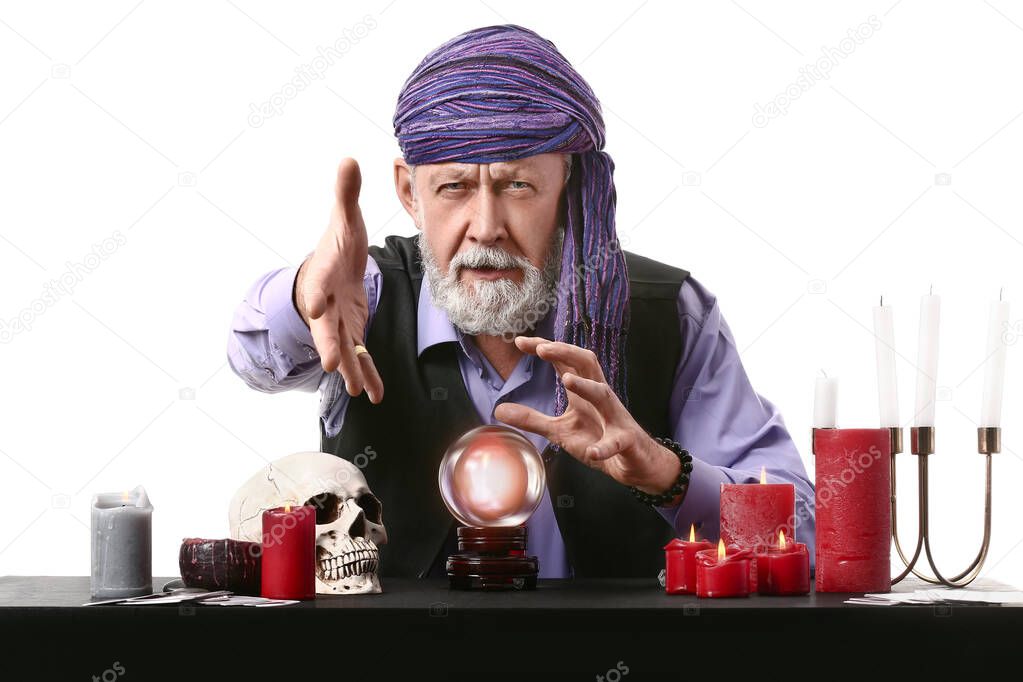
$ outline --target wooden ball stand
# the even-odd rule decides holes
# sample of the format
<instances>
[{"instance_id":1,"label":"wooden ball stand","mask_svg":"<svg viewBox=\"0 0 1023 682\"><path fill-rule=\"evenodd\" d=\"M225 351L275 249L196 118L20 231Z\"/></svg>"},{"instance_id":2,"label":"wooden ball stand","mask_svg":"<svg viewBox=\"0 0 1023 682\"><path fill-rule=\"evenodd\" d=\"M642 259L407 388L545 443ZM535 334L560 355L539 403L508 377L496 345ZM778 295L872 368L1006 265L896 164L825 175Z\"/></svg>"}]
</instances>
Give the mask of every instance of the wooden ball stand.
<instances>
[{"instance_id":1,"label":"wooden ball stand","mask_svg":"<svg viewBox=\"0 0 1023 682\"><path fill-rule=\"evenodd\" d=\"M534 556L526 556L526 545L527 531L524 525L511 527L458 527L457 532L459 553L448 557L446 567L451 589L472 590L532 590L536 588L538 569L538 559Z\"/></svg>"}]
</instances>

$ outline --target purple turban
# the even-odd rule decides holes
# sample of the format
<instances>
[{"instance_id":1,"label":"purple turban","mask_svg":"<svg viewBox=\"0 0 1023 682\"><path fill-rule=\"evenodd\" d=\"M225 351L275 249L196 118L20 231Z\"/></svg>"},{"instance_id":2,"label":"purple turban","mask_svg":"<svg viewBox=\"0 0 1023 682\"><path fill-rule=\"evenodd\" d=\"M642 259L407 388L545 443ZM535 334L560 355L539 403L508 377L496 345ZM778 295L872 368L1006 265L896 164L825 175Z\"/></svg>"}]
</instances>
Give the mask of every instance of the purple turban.
<instances>
[{"instance_id":1,"label":"purple turban","mask_svg":"<svg viewBox=\"0 0 1023 682\"><path fill-rule=\"evenodd\" d=\"M449 162L486 163L507 161L544 153L570 153L575 156L566 196L567 211L555 339L594 350L608 382L626 406L624 350L629 320L629 286L625 262L615 232L616 195L611 157L603 151L605 132L599 102L590 87L550 41L518 25L497 25L472 30L453 38L428 54L406 81L398 98L393 124L405 161L413 165ZM560 376L557 380L556 415L564 412L568 400Z\"/></svg>"}]
</instances>

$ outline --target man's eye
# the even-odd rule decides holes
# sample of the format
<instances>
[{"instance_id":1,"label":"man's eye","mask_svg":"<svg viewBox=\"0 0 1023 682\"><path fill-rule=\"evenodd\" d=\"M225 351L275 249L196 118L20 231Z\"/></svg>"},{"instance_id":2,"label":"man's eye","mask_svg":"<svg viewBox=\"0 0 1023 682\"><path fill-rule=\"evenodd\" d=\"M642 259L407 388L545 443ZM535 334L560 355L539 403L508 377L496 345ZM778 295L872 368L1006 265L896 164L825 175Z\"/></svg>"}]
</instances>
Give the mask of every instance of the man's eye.
<instances>
[{"instance_id":1,"label":"man's eye","mask_svg":"<svg viewBox=\"0 0 1023 682\"><path fill-rule=\"evenodd\" d=\"M448 183L445 183L440 186L440 190L446 190L448 189L453 190L461 188L462 183L458 182L452 182Z\"/></svg>"},{"instance_id":2,"label":"man's eye","mask_svg":"<svg viewBox=\"0 0 1023 682\"><path fill-rule=\"evenodd\" d=\"M508 186L512 189L527 189L531 186L527 182L521 181L510 181Z\"/></svg>"}]
</instances>

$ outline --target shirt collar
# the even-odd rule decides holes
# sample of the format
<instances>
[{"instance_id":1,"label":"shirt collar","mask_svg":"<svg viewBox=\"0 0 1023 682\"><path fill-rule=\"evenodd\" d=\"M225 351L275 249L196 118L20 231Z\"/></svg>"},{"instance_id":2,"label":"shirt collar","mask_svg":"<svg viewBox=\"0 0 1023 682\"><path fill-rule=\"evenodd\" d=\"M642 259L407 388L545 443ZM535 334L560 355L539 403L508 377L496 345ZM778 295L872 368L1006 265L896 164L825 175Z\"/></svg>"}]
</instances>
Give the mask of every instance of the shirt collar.
<instances>
[{"instance_id":1,"label":"shirt collar","mask_svg":"<svg viewBox=\"0 0 1023 682\"><path fill-rule=\"evenodd\" d=\"M458 331L450 321L446 313L433 303L428 277L424 274L421 287L417 313L417 321L418 355L421 356L424 350L434 345L447 342L459 342Z\"/></svg>"},{"instance_id":2,"label":"shirt collar","mask_svg":"<svg viewBox=\"0 0 1023 682\"><path fill-rule=\"evenodd\" d=\"M465 341L464 336L460 330L456 329L449 319L446 312L436 306L433 300L428 279L424 273L419 297L417 313L417 355L421 356L426 349L434 345L449 342L459 343L465 351ZM557 310L553 307L530 334L552 339L552 336Z\"/></svg>"}]
</instances>

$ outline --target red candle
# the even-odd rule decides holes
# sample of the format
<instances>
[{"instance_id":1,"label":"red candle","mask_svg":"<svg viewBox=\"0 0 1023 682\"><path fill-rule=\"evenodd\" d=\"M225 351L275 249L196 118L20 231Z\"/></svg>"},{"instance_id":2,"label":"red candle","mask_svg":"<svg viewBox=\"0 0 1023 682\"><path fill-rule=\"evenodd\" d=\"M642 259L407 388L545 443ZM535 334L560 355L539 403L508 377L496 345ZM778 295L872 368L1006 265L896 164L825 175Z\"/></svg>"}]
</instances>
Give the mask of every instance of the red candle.
<instances>
[{"instance_id":1,"label":"red candle","mask_svg":"<svg viewBox=\"0 0 1023 682\"><path fill-rule=\"evenodd\" d=\"M750 591L751 573L756 570L751 551L734 546L725 547L724 542L719 540L718 549L703 550L696 553L697 571L697 596L702 598L741 597L749 596Z\"/></svg>"},{"instance_id":2,"label":"red candle","mask_svg":"<svg viewBox=\"0 0 1023 682\"><path fill-rule=\"evenodd\" d=\"M697 581L696 574L697 568L696 555L698 551L713 549L713 545L707 540L697 541L695 537L695 527L691 525L689 542L675 538L664 547L666 554L665 591L669 594L695 594Z\"/></svg>"},{"instance_id":3,"label":"red candle","mask_svg":"<svg viewBox=\"0 0 1023 682\"><path fill-rule=\"evenodd\" d=\"M264 510L262 517L262 531L261 597L278 599L315 599L315 557L316 537L315 532L316 510L314 506L288 507Z\"/></svg>"},{"instance_id":4,"label":"red candle","mask_svg":"<svg viewBox=\"0 0 1023 682\"><path fill-rule=\"evenodd\" d=\"M787 537L792 537L795 514L795 500L794 485L790 483L770 484L766 483L766 470L762 469L760 484L722 484L720 502L720 526L721 538L726 545L733 544L755 550L761 550L773 545L780 531L784 531Z\"/></svg>"},{"instance_id":5,"label":"red candle","mask_svg":"<svg viewBox=\"0 0 1023 682\"><path fill-rule=\"evenodd\" d=\"M790 483L774 484L767 483L766 470L762 468L760 484L722 484L720 499L720 536L726 545L734 545L757 552L764 551L774 543L780 531L785 532L787 537L793 537L793 526L795 519L795 498L794 485ZM757 587L755 580L751 590L756 591Z\"/></svg>"},{"instance_id":6,"label":"red candle","mask_svg":"<svg viewBox=\"0 0 1023 682\"><path fill-rule=\"evenodd\" d=\"M758 592L762 595L800 595L809 593L809 555L805 544L789 542L783 532L779 532L778 544L756 554Z\"/></svg>"},{"instance_id":7,"label":"red candle","mask_svg":"<svg viewBox=\"0 0 1023 682\"><path fill-rule=\"evenodd\" d=\"M890 499L890 454L891 446L889 429L855 429L819 428L814 430L814 447L816 467L816 592L888 592L891 586L890 563L891 524Z\"/></svg>"}]
</instances>

